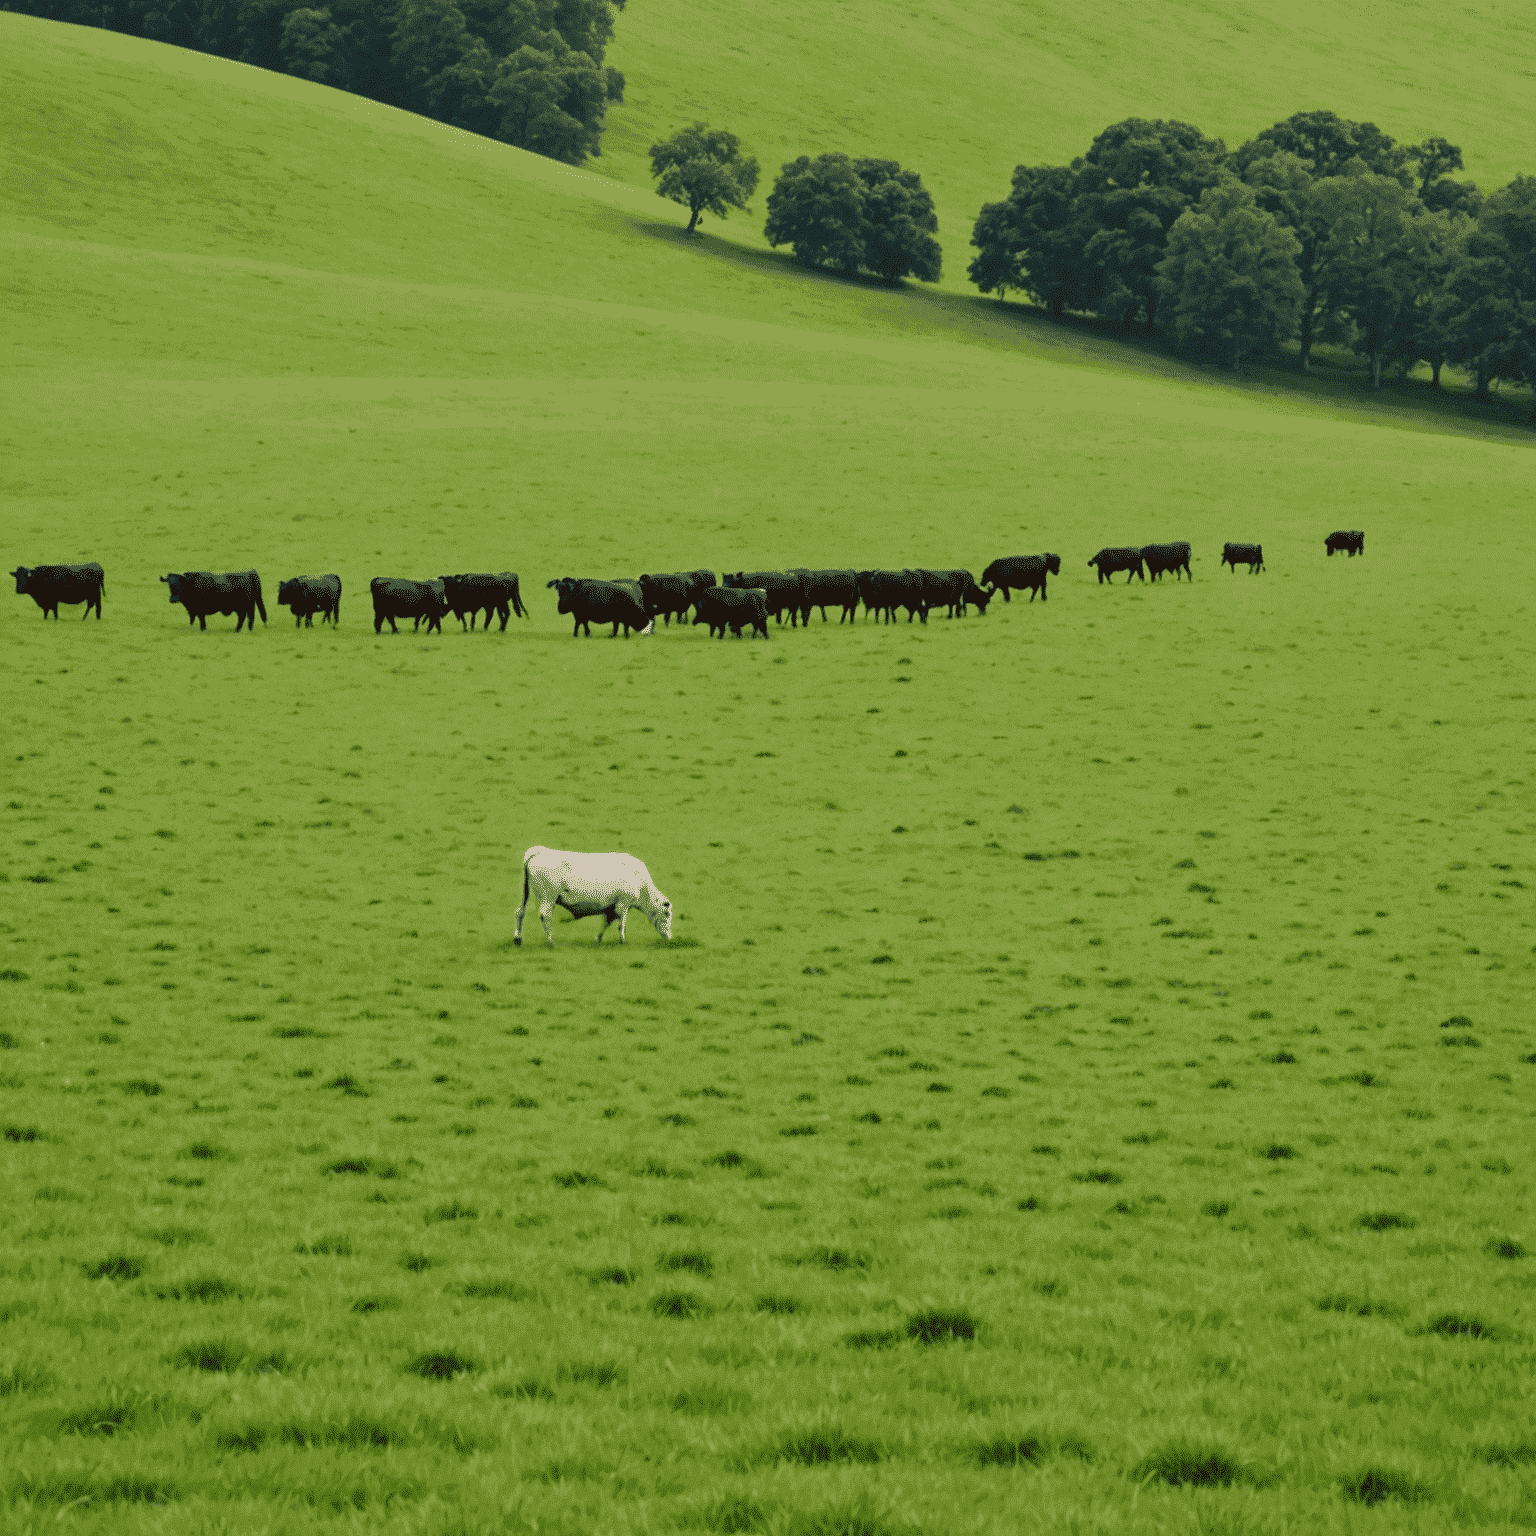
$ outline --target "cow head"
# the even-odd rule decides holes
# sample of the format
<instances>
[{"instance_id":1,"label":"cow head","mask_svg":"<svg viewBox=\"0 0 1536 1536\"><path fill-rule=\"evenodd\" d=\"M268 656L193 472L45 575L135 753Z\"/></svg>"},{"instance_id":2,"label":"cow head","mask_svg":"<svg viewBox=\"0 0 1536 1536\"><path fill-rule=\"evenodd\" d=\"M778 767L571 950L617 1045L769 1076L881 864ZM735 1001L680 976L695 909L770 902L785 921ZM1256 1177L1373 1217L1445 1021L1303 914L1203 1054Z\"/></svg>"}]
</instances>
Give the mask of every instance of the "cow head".
<instances>
[{"instance_id":1,"label":"cow head","mask_svg":"<svg viewBox=\"0 0 1536 1536\"><path fill-rule=\"evenodd\" d=\"M673 911L672 904L653 884L648 883L646 888L643 909L658 933L665 940L671 941Z\"/></svg>"},{"instance_id":2,"label":"cow head","mask_svg":"<svg viewBox=\"0 0 1536 1536\"><path fill-rule=\"evenodd\" d=\"M169 591L168 596L169 602L173 605L182 600L181 586L184 576L176 572L160 577L161 582L168 584Z\"/></svg>"},{"instance_id":3,"label":"cow head","mask_svg":"<svg viewBox=\"0 0 1536 1536\"><path fill-rule=\"evenodd\" d=\"M293 600L301 595L299 580L295 578L280 582L277 597L278 605L287 605Z\"/></svg>"},{"instance_id":4,"label":"cow head","mask_svg":"<svg viewBox=\"0 0 1536 1536\"><path fill-rule=\"evenodd\" d=\"M973 582L964 595L964 602L976 606L979 612L984 615L995 592L976 586Z\"/></svg>"},{"instance_id":5,"label":"cow head","mask_svg":"<svg viewBox=\"0 0 1536 1536\"><path fill-rule=\"evenodd\" d=\"M1054 575L1059 575L1061 570L1061 560L1059 555L1052 553L1046 553L1044 556L1045 563L1049 572Z\"/></svg>"},{"instance_id":6,"label":"cow head","mask_svg":"<svg viewBox=\"0 0 1536 1536\"><path fill-rule=\"evenodd\" d=\"M19 567L8 573L16 579L16 592L24 595L27 591L27 581L32 569L24 567Z\"/></svg>"}]
</instances>

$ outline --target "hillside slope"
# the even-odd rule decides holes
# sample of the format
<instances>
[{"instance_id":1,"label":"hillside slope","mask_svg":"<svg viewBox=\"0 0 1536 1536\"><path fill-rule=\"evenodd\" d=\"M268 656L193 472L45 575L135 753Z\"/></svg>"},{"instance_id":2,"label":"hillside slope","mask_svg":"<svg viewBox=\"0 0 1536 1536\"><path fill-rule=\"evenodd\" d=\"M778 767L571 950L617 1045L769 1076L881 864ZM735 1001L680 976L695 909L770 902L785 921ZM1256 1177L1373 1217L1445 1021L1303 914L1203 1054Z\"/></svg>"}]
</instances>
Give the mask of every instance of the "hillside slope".
<instances>
[{"instance_id":1,"label":"hillside slope","mask_svg":"<svg viewBox=\"0 0 1536 1536\"><path fill-rule=\"evenodd\" d=\"M1040 0L1000 6L991 0L945 0L915 9L865 1L788 0L771 8L733 0L701 8L679 0L638 0L621 15L610 59L627 73L626 102L611 110L599 169L635 185L649 182L648 145L696 117L733 129L758 156L765 172L764 195L781 163L800 154L832 150L891 157L919 171L937 201L949 283L962 284L970 227L981 204L1004 195L1015 164L1064 163L1084 151L1105 125L1132 116L1185 119L1234 146L1295 111L1325 109L1376 123L1402 143L1441 134L1463 147L1469 176L1488 190L1536 167L1524 128L1536 75L1536 12L1477 0L1451 8L1417 0L1366 0L1343 9L1314 0L1236 0L1232 5L1180 0L1125 7L1108 0ZM744 222L761 231L762 212Z\"/></svg>"}]
</instances>

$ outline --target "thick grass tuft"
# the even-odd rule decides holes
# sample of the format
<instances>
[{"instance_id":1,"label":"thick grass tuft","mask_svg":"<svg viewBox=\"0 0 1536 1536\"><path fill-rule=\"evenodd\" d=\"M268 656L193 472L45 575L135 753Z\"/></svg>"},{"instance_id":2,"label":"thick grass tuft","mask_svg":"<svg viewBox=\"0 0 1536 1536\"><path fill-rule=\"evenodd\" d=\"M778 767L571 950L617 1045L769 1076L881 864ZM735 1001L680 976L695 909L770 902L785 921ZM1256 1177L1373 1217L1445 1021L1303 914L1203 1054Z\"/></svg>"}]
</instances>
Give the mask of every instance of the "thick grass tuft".
<instances>
[{"instance_id":1,"label":"thick grass tuft","mask_svg":"<svg viewBox=\"0 0 1536 1536\"><path fill-rule=\"evenodd\" d=\"M906 1334L910 1338L924 1344L944 1343L975 1339L979 1323L968 1313L959 1309L929 1308L912 1314L906 1321Z\"/></svg>"},{"instance_id":2,"label":"thick grass tuft","mask_svg":"<svg viewBox=\"0 0 1536 1536\"><path fill-rule=\"evenodd\" d=\"M971 1448L970 1458L982 1466L1015 1466L1040 1463L1049 1452L1046 1443L1037 1436L1032 1434L1021 1437L1013 1436L999 1436L980 1442Z\"/></svg>"},{"instance_id":3,"label":"thick grass tuft","mask_svg":"<svg viewBox=\"0 0 1536 1536\"><path fill-rule=\"evenodd\" d=\"M1341 1481L1341 1487L1346 1497L1371 1506L1393 1499L1406 1503L1423 1502L1429 1498L1428 1489L1408 1474L1394 1469L1368 1468L1346 1475Z\"/></svg>"},{"instance_id":4,"label":"thick grass tuft","mask_svg":"<svg viewBox=\"0 0 1536 1536\"><path fill-rule=\"evenodd\" d=\"M1356 1225L1364 1230L1381 1231L1397 1229L1411 1229L1417 1226L1416 1218L1399 1212L1366 1212L1357 1219Z\"/></svg>"},{"instance_id":5,"label":"thick grass tuft","mask_svg":"<svg viewBox=\"0 0 1536 1536\"><path fill-rule=\"evenodd\" d=\"M789 1433L777 1444L773 1459L808 1466L836 1464L875 1464L883 1459L883 1449L877 1442L852 1435L837 1427L818 1427Z\"/></svg>"},{"instance_id":6,"label":"thick grass tuft","mask_svg":"<svg viewBox=\"0 0 1536 1536\"><path fill-rule=\"evenodd\" d=\"M1521 1442L1492 1444L1484 1447L1478 1453L1479 1457L1485 1464L1510 1468L1536 1465L1536 1443L1523 1441Z\"/></svg>"},{"instance_id":7,"label":"thick grass tuft","mask_svg":"<svg viewBox=\"0 0 1536 1536\"><path fill-rule=\"evenodd\" d=\"M1145 1481L1158 1481L1175 1486L1229 1486L1242 1476L1240 1463L1225 1448L1200 1442L1176 1440L1154 1449L1137 1465L1136 1476Z\"/></svg>"},{"instance_id":8,"label":"thick grass tuft","mask_svg":"<svg viewBox=\"0 0 1536 1536\"><path fill-rule=\"evenodd\" d=\"M663 1255L658 1261L658 1267L665 1271L672 1272L687 1271L698 1275L702 1278L711 1278L714 1272L714 1261L710 1255L702 1251L693 1250L673 1252Z\"/></svg>"},{"instance_id":9,"label":"thick grass tuft","mask_svg":"<svg viewBox=\"0 0 1536 1536\"><path fill-rule=\"evenodd\" d=\"M656 1317L688 1320L708 1316L712 1309L706 1301L694 1293L683 1291L671 1291L658 1294L651 1301L651 1311Z\"/></svg>"},{"instance_id":10,"label":"thick grass tuft","mask_svg":"<svg viewBox=\"0 0 1536 1536\"><path fill-rule=\"evenodd\" d=\"M1084 1183L1093 1183L1103 1185L1114 1185L1122 1182L1122 1175L1112 1170L1100 1169L1090 1169L1078 1172L1071 1175L1074 1181Z\"/></svg>"},{"instance_id":11,"label":"thick grass tuft","mask_svg":"<svg viewBox=\"0 0 1536 1536\"><path fill-rule=\"evenodd\" d=\"M55 1385L55 1376L48 1369L32 1361L14 1360L0 1365L0 1399L27 1394L40 1394L48 1391Z\"/></svg>"},{"instance_id":12,"label":"thick grass tuft","mask_svg":"<svg viewBox=\"0 0 1536 1536\"><path fill-rule=\"evenodd\" d=\"M1437 1316L1428 1322L1423 1332L1448 1338L1495 1339L1502 1337L1503 1330L1478 1318L1454 1313L1445 1313Z\"/></svg>"},{"instance_id":13,"label":"thick grass tuft","mask_svg":"<svg viewBox=\"0 0 1536 1536\"><path fill-rule=\"evenodd\" d=\"M748 1496L732 1494L720 1496L694 1508L684 1518L688 1525L710 1531L725 1533L748 1533L768 1530L768 1515L762 1504Z\"/></svg>"},{"instance_id":14,"label":"thick grass tuft","mask_svg":"<svg viewBox=\"0 0 1536 1536\"><path fill-rule=\"evenodd\" d=\"M616 1266L608 1266L589 1271L588 1278L594 1284L607 1284L626 1286L634 1283L638 1277L638 1272L631 1268Z\"/></svg>"},{"instance_id":15,"label":"thick grass tuft","mask_svg":"<svg viewBox=\"0 0 1536 1536\"><path fill-rule=\"evenodd\" d=\"M904 1342L906 1336L902 1331L894 1329L860 1330L845 1335L844 1342L849 1348L868 1349L878 1349L893 1348Z\"/></svg>"},{"instance_id":16,"label":"thick grass tuft","mask_svg":"<svg viewBox=\"0 0 1536 1536\"><path fill-rule=\"evenodd\" d=\"M59 1509L62 1516L66 1510L99 1508L104 1505L121 1504L168 1505L180 1497L179 1486L168 1479L131 1473L94 1477L75 1475L57 1471L38 1474L23 1473L9 1480L4 1490L8 1500Z\"/></svg>"},{"instance_id":17,"label":"thick grass tuft","mask_svg":"<svg viewBox=\"0 0 1536 1536\"><path fill-rule=\"evenodd\" d=\"M803 1304L794 1298L773 1294L765 1294L756 1298L755 1306L757 1312L779 1315L790 1315L804 1311Z\"/></svg>"},{"instance_id":18,"label":"thick grass tuft","mask_svg":"<svg viewBox=\"0 0 1536 1536\"><path fill-rule=\"evenodd\" d=\"M478 1366L473 1358L456 1352L443 1350L424 1352L413 1357L407 1367L410 1373L427 1380L446 1381L473 1372Z\"/></svg>"},{"instance_id":19,"label":"thick grass tuft","mask_svg":"<svg viewBox=\"0 0 1536 1536\"><path fill-rule=\"evenodd\" d=\"M253 1351L228 1339L213 1338L191 1342L180 1347L168 1358L172 1365L213 1373L229 1373L239 1370L260 1374L285 1372L289 1367L288 1357L281 1351Z\"/></svg>"},{"instance_id":20,"label":"thick grass tuft","mask_svg":"<svg viewBox=\"0 0 1536 1536\"><path fill-rule=\"evenodd\" d=\"M1375 1316L1390 1317L1400 1316L1402 1309L1394 1304L1342 1292L1325 1294L1316 1302L1319 1310L1337 1312L1352 1316L1367 1317Z\"/></svg>"},{"instance_id":21,"label":"thick grass tuft","mask_svg":"<svg viewBox=\"0 0 1536 1536\"><path fill-rule=\"evenodd\" d=\"M479 1211L474 1207L454 1199L431 1208L426 1214L425 1219L427 1223L443 1222L478 1219Z\"/></svg>"},{"instance_id":22,"label":"thick grass tuft","mask_svg":"<svg viewBox=\"0 0 1536 1536\"><path fill-rule=\"evenodd\" d=\"M141 1277L144 1267L143 1261L135 1256L126 1254L117 1254L103 1259L82 1264L84 1275L90 1279L129 1280Z\"/></svg>"},{"instance_id":23,"label":"thick grass tuft","mask_svg":"<svg viewBox=\"0 0 1536 1536\"><path fill-rule=\"evenodd\" d=\"M1516 1239L1508 1237L1504 1238L1489 1238L1485 1249L1490 1256L1508 1260L1519 1260L1528 1257L1528 1251L1523 1243Z\"/></svg>"},{"instance_id":24,"label":"thick grass tuft","mask_svg":"<svg viewBox=\"0 0 1536 1536\"><path fill-rule=\"evenodd\" d=\"M792 1512L782 1527L785 1536L907 1536L916 1529L909 1521L899 1520L888 1508L865 1491L811 1509Z\"/></svg>"},{"instance_id":25,"label":"thick grass tuft","mask_svg":"<svg viewBox=\"0 0 1536 1536\"><path fill-rule=\"evenodd\" d=\"M161 1300L192 1301L207 1304L216 1304L246 1295L245 1287L216 1274L206 1273L168 1282L157 1289L156 1294Z\"/></svg>"},{"instance_id":26,"label":"thick grass tuft","mask_svg":"<svg viewBox=\"0 0 1536 1536\"><path fill-rule=\"evenodd\" d=\"M871 1260L867 1254L836 1247L819 1245L810 1249L802 1256L791 1259L791 1264L816 1266L836 1273L869 1268Z\"/></svg>"}]
</instances>

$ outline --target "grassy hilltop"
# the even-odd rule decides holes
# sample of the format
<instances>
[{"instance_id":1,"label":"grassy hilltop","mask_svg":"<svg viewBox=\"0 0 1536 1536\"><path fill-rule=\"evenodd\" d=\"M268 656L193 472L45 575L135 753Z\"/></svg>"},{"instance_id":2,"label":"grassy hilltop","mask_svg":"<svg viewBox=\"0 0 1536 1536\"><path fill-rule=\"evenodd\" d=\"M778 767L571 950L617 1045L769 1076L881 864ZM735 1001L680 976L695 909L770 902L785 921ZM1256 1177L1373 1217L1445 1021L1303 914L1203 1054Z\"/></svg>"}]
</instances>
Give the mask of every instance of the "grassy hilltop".
<instances>
[{"instance_id":1,"label":"grassy hilltop","mask_svg":"<svg viewBox=\"0 0 1536 1536\"><path fill-rule=\"evenodd\" d=\"M991 304L812 277L746 243L680 240L681 213L648 193L300 82L126 38L0 15L0 248L7 302L1 502L9 564L98 558L107 569L105 620L45 624L26 597L0 603L9 758L0 904L0 1524L7 1530L1015 1532L1514 1528L1536 1507L1532 1406L1531 623L1530 437L1385 403L1369 413L1010 320ZM1044 548L1064 557L1048 601L925 626L776 629L768 643L709 642L699 630L573 642L544 581L696 566L967 564ZM532 843L635 852L676 906L678 943L593 949L590 922L513 951L521 850ZM373 635L368 578L513 567L534 613L502 634ZM157 576L251 565L263 573L271 624L190 631ZM1102 589L1084 564L1106 542L1191 539L1195 582ZM279 578L339 571L341 626L296 632L274 602ZM1232 577L1216 565L1223 539L1262 539L1269 570ZM1333 527L1367 529L1364 560L1322 557Z\"/></svg>"}]
</instances>

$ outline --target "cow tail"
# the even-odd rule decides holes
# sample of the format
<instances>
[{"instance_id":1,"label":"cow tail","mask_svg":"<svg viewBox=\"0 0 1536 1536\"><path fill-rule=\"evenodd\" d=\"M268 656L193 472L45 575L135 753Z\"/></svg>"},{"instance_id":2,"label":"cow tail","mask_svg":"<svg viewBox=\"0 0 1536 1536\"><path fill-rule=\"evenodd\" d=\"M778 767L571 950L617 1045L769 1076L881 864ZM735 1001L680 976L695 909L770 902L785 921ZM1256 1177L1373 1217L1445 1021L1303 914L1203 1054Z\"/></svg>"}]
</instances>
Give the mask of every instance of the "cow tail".
<instances>
[{"instance_id":1,"label":"cow tail","mask_svg":"<svg viewBox=\"0 0 1536 1536\"><path fill-rule=\"evenodd\" d=\"M529 616L527 611L520 601L520 591L518 582L514 580L511 594L513 610L519 618L525 618Z\"/></svg>"},{"instance_id":2,"label":"cow tail","mask_svg":"<svg viewBox=\"0 0 1536 1536\"><path fill-rule=\"evenodd\" d=\"M529 899L530 887L530 879L528 865L526 859L523 868L524 874L522 900L522 905L525 910Z\"/></svg>"},{"instance_id":3,"label":"cow tail","mask_svg":"<svg viewBox=\"0 0 1536 1536\"><path fill-rule=\"evenodd\" d=\"M265 608L260 586L259 580L256 585L255 594L255 604L265 625L267 621L267 612Z\"/></svg>"}]
</instances>

